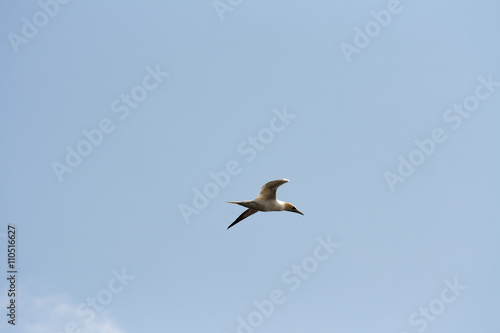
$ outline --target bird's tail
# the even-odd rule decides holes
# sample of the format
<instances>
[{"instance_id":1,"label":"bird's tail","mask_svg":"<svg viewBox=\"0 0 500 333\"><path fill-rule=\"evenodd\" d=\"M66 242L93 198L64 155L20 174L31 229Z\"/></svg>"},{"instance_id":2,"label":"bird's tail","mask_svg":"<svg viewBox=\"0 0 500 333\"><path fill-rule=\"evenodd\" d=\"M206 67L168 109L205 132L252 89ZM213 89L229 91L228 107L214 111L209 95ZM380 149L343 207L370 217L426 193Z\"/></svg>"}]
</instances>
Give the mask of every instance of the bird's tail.
<instances>
[{"instance_id":1,"label":"bird's tail","mask_svg":"<svg viewBox=\"0 0 500 333\"><path fill-rule=\"evenodd\" d=\"M253 202L251 201L243 201L237 202L227 201L228 203L237 204L247 208L252 208L252 209L256 208L253 206L255 206Z\"/></svg>"}]
</instances>

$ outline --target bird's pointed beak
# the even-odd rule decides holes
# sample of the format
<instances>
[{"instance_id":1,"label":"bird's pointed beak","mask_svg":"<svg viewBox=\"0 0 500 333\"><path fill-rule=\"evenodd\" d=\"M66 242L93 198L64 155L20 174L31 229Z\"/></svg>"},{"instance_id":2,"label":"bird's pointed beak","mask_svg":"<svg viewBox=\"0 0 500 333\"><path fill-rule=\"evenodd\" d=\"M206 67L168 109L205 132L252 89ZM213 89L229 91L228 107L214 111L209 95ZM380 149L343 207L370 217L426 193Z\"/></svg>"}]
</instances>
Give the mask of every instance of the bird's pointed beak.
<instances>
[{"instance_id":1,"label":"bird's pointed beak","mask_svg":"<svg viewBox=\"0 0 500 333\"><path fill-rule=\"evenodd\" d=\"M296 210L295 212L300 214L303 215L305 214L303 213L297 209Z\"/></svg>"}]
</instances>

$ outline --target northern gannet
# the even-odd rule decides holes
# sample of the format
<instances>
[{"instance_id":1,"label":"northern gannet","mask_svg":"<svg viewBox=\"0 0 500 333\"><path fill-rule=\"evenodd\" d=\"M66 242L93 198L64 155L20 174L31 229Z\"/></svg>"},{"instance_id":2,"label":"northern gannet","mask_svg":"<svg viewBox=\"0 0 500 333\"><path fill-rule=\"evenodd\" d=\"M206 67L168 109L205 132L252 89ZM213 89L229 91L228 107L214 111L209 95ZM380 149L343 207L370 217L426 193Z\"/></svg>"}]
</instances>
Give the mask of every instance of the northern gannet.
<instances>
[{"instance_id":1,"label":"northern gannet","mask_svg":"<svg viewBox=\"0 0 500 333\"><path fill-rule=\"evenodd\" d=\"M227 201L228 203L237 204L249 208L239 216L227 229L233 226L242 220L254 214L259 211L289 211L305 215L297 209L293 204L277 200L276 193L278 187L290 181L287 179L280 179L278 180L270 181L263 186L258 196L253 200L234 202Z\"/></svg>"}]
</instances>

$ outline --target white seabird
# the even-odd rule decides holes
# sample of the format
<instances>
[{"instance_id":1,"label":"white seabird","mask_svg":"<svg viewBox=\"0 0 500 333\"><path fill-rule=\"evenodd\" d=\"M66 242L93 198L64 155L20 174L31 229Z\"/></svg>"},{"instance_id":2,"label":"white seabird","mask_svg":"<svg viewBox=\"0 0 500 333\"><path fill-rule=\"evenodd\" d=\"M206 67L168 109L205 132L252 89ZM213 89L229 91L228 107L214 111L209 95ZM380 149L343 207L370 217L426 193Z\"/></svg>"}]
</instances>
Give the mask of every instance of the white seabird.
<instances>
[{"instance_id":1,"label":"white seabird","mask_svg":"<svg viewBox=\"0 0 500 333\"><path fill-rule=\"evenodd\" d=\"M284 211L284 210L305 215L297 209L293 204L277 200L276 193L278 187L290 181L287 179L280 179L278 180L270 181L263 186L258 196L253 200L234 202L227 201L228 203L237 204L249 208L239 216L227 229L233 226L242 220L260 211L266 212L269 211Z\"/></svg>"}]
</instances>

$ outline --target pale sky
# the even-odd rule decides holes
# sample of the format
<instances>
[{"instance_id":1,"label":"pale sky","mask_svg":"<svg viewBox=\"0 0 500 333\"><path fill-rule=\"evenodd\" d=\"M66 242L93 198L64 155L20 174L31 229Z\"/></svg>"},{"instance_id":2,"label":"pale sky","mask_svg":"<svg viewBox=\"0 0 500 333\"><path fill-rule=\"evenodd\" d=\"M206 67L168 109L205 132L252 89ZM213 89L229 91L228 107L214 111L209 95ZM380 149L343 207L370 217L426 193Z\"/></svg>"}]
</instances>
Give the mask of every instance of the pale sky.
<instances>
[{"instance_id":1,"label":"pale sky","mask_svg":"<svg viewBox=\"0 0 500 333\"><path fill-rule=\"evenodd\" d=\"M0 264L7 279L8 225L16 227L16 296L9 296L10 282L0 283L1 332L217 332L262 333L269 332L498 333L499 265L499 178L500 40L499 1L255 1L235 0L205 1L39 1L1 1L0 94ZM285 212L258 213L225 230L245 209L225 202L254 199L265 182L282 178L291 180L277 190L278 199L291 202L306 215ZM15 326L8 323L7 307L13 299L16 306Z\"/></svg>"}]
</instances>

